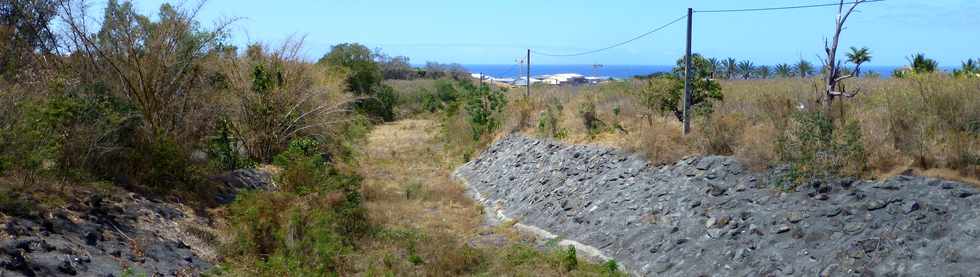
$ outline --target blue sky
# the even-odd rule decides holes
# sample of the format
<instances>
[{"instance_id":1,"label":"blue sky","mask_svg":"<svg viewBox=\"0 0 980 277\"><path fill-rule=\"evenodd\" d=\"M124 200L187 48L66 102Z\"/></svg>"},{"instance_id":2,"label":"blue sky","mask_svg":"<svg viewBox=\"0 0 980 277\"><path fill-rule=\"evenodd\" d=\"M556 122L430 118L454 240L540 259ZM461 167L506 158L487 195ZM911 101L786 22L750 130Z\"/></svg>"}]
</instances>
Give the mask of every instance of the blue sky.
<instances>
[{"instance_id":1,"label":"blue sky","mask_svg":"<svg viewBox=\"0 0 980 277\"><path fill-rule=\"evenodd\" d=\"M719 0L669 1L638 0L606 1L570 0L566 1L503 0L489 1L445 0L279 0L210 0L199 17L204 24L226 17L241 17L233 32L233 40L240 45L250 42L276 44L291 36L306 36L306 55L314 60L329 50L330 45L345 42L358 42L373 48L382 48L387 54L408 56L414 64L432 61L471 64L508 64L523 56L526 48L554 53L573 52L597 48L628 39L685 14L687 6L703 10L817 4L828 3L834 0L766 0L744 1ZM871 48L873 59L870 66L902 65L906 63L905 57L917 51L935 59L943 66L956 66L966 58L980 58L980 0L889 0L884 2L864 4L850 19L841 40L842 51L850 46L865 46ZM732 57L751 60L758 64L792 63L802 57L815 62L822 52L824 38L832 35L836 8L826 8L723 14L694 14L694 51L713 57ZM684 21L649 36L621 47L586 56L566 58L532 56L532 61L541 64L672 64L684 53ZM164 0L136 0L138 7L146 13L153 13Z\"/></svg>"}]
</instances>

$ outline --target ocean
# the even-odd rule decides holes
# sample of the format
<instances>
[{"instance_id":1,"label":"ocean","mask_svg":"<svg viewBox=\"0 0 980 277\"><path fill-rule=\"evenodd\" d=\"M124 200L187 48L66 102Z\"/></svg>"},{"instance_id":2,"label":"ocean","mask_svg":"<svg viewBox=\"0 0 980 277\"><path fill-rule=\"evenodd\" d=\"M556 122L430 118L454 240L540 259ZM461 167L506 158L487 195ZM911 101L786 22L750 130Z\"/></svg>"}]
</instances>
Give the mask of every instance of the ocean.
<instances>
[{"instance_id":1,"label":"ocean","mask_svg":"<svg viewBox=\"0 0 980 277\"><path fill-rule=\"evenodd\" d=\"M591 76L610 77L622 79L629 78L639 75L647 75L660 72L670 72L674 66L662 65L604 65L597 67L590 65L532 65L531 72L533 76L563 73L575 73L587 76ZM512 64L484 64L478 65L474 64L472 65L462 65L471 73L481 73L496 78L516 78L524 75L527 68ZM901 66L864 66L861 73L876 72L883 78L890 78L893 71ZM941 68L944 70L950 70L950 68Z\"/></svg>"}]
</instances>

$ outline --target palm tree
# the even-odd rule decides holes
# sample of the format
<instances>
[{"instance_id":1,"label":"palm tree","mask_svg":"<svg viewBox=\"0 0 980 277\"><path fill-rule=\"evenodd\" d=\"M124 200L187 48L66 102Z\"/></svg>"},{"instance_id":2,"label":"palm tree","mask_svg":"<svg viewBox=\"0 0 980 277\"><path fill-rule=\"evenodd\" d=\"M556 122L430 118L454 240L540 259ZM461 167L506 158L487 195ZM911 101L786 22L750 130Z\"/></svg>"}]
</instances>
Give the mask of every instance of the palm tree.
<instances>
[{"instance_id":1,"label":"palm tree","mask_svg":"<svg viewBox=\"0 0 980 277\"><path fill-rule=\"evenodd\" d=\"M743 60L737 64L737 68L743 79L748 79L752 76L754 68L756 67L754 65L751 61L747 60Z\"/></svg>"},{"instance_id":2,"label":"palm tree","mask_svg":"<svg viewBox=\"0 0 980 277\"><path fill-rule=\"evenodd\" d=\"M814 72L813 65L809 62L803 59L801 59L797 65L796 63L796 71L801 78L806 78Z\"/></svg>"},{"instance_id":3,"label":"palm tree","mask_svg":"<svg viewBox=\"0 0 980 277\"><path fill-rule=\"evenodd\" d=\"M973 59L968 59L962 63L961 70L965 72L974 72L980 70L980 66L979 68L976 63Z\"/></svg>"},{"instance_id":4,"label":"palm tree","mask_svg":"<svg viewBox=\"0 0 980 277\"><path fill-rule=\"evenodd\" d=\"M915 73L928 73L935 72L938 67L938 63L932 59L926 58L924 54L918 53L914 55L907 58L909 60L911 69Z\"/></svg>"},{"instance_id":5,"label":"palm tree","mask_svg":"<svg viewBox=\"0 0 980 277\"><path fill-rule=\"evenodd\" d=\"M759 77L763 79L767 79L770 77L771 71L769 66L765 65L761 65L757 67L756 71Z\"/></svg>"},{"instance_id":6,"label":"palm tree","mask_svg":"<svg viewBox=\"0 0 980 277\"><path fill-rule=\"evenodd\" d=\"M737 63L736 59L730 57L723 61L723 64L725 68L726 74L726 78L728 79L732 79L736 75L737 69Z\"/></svg>"},{"instance_id":7,"label":"palm tree","mask_svg":"<svg viewBox=\"0 0 980 277\"><path fill-rule=\"evenodd\" d=\"M864 63L870 61L872 57L871 56L870 51L867 47L863 47L859 49L854 47L850 47L850 51L847 55L848 61L855 64L853 72L855 77L860 77L860 66Z\"/></svg>"},{"instance_id":8,"label":"palm tree","mask_svg":"<svg viewBox=\"0 0 980 277\"><path fill-rule=\"evenodd\" d=\"M963 77L963 76L970 77L975 77L980 76L980 68L977 64L973 59L969 59L961 63L961 69L953 71L954 76Z\"/></svg>"},{"instance_id":9,"label":"palm tree","mask_svg":"<svg viewBox=\"0 0 980 277\"><path fill-rule=\"evenodd\" d=\"M775 72L776 76L783 78L787 78L792 76L793 74L793 70L791 66L787 64L783 63L781 64L777 64L775 67Z\"/></svg>"},{"instance_id":10,"label":"palm tree","mask_svg":"<svg viewBox=\"0 0 980 277\"><path fill-rule=\"evenodd\" d=\"M720 72L722 68L722 63L717 58L713 58L713 57L708 59L708 63L710 70L710 78L714 79Z\"/></svg>"}]
</instances>

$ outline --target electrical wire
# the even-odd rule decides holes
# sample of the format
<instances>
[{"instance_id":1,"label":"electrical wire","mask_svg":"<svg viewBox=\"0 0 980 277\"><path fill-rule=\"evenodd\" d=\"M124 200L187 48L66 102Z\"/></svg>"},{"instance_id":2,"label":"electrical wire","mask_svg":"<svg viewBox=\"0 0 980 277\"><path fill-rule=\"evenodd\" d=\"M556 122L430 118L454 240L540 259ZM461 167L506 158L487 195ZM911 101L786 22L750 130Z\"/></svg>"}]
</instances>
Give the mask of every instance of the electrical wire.
<instances>
[{"instance_id":1,"label":"electrical wire","mask_svg":"<svg viewBox=\"0 0 980 277\"><path fill-rule=\"evenodd\" d=\"M867 0L865 1L859 1L839 3L818 4L810 5L789 6L777 7L757 8L735 9L706 10L695 10L692 12L699 13L717 13L740 12L765 11L776 10L800 9L805 8L825 7L830 6L838 6L842 4L868 3L877 2L882 2L886 0Z\"/></svg>"},{"instance_id":2,"label":"electrical wire","mask_svg":"<svg viewBox=\"0 0 980 277\"><path fill-rule=\"evenodd\" d=\"M544 56L561 57L566 57L587 55L607 50L630 43L639 39L647 36L663 29L673 24L678 22L687 17L686 14L665 24L628 40L621 42L605 47L587 51L575 53L561 54L556 54L552 53L542 52L531 50L531 52L535 54Z\"/></svg>"}]
</instances>

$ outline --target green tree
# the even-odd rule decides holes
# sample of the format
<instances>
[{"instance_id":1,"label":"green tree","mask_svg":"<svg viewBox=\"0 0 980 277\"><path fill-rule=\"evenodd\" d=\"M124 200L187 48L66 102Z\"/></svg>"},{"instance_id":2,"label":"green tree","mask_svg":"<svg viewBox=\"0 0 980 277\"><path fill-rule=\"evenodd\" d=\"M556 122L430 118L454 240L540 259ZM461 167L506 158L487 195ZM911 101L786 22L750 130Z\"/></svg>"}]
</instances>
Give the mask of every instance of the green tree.
<instances>
[{"instance_id":1,"label":"green tree","mask_svg":"<svg viewBox=\"0 0 980 277\"><path fill-rule=\"evenodd\" d=\"M765 65L761 65L756 68L756 73L758 77L763 79L767 79L769 78L771 74L771 70L769 66Z\"/></svg>"},{"instance_id":2,"label":"green tree","mask_svg":"<svg viewBox=\"0 0 980 277\"><path fill-rule=\"evenodd\" d=\"M910 64L907 67L894 70L892 76L898 78L902 78L917 74L926 74L931 73L936 71L938 67L938 63L934 60L926 57L923 53L917 53L906 58Z\"/></svg>"},{"instance_id":3,"label":"green tree","mask_svg":"<svg viewBox=\"0 0 980 277\"><path fill-rule=\"evenodd\" d=\"M788 64L782 63L784 64L777 64L775 67L775 75L781 78L785 78L792 77L793 75L793 68Z\"/></svg>"},{"instance_id":4,"label":"green tree","mask_svg":"<svg viewBox=\"0 0 980 277\"><path fill-rule=\"evenodd\" d=\"M381 83L383 77L381 68L373 58L372 52L366 47L357 43L345 43L332 46L330 52L323 56L318 62L318 64L324 64L347 70L348 76L346 82L349 90L357 95L372 95L376 86Z\"/></svg>"},{"instance_id":5,"label":"green tree","mask_svg":"<svg viewBox=\"0 0 980 277\"><path fill-rule=\"evenodd\" d=\"M383 76L382 68L375 60L375 55L365 46L355 43L344 43L333 46L330 52L323 56L317 63L339 69L344 70L347 75L346 83L350 91L356 95L367 98L354 104L356 109L380 121L390 121L395 119L394 106L398 99L392 88L382 84Z\"/></svg>"},{"instance_id":6,"label":"green tree","mask_svg":"<svg viewBox=\"0 0 980 277\"><path fill-rule=\"evenodd\" d=\"M847 55L848 61L856 65L855 66L853 72L855 77L860 76L860 67L862 64L870 61L872 57L870 51L867 47L858 48L854 47L850 47L850 51Z\"/></svg>"},{"instance_id":7,"label":"green tree","mask_svg":"<svg viewBox=\"0 0 980 277\"><path fill-rule=\"evenodd\" d=\"M908 60L909 60L911 69L916 73L929 73L934 72L938 69L938 64L935 60L928 58L922 53L918 53L909 57Z\"/></svg>"},{"instance_id":8,"label":"green tree","mask_svg":"<svg viewBox=\"0 0 980 277\"><path fill-rule=\"evenodd\" d=\"M710 77L713 79L717 78L721 73L723 66L722 62L716 58L713 57L708 59L708 63L710 66Z\"/></svg>"},{"instance_id":9,"label":"green tree","mask_svg":"<svg viewBox=\"0 0 980 277\"><path fill-rule=\"evenodd\" d=\"M5 0L0 2L0 76L4 78L13 81L19 70L23 68L32 66L40 55L50 54L57 46L55 33L50 29L50 24L56 15L56 0Z\"/></svg>"},{"instance_id":10,"label":"green tree","mask_svg":"<svg viewBox=\"0 0 980 277\"><path fill-rule=\"evenodd\" d=\"M725 70L726 75L726 79L731 79L735 77L738 69L737 66L738 64L736 59L731 57L726 59L723 62L723 66Z\"/></svg>"},{"instance_id":11,"label":"green tree","mask_svg":"<svg viewBox=\"0 0 980 277\"><path fill-rule=\"evenodd\" d=\"M954 76L961 77L980 77L980 66L978 66L976 61L972 59L969 59L961 63L961 68L953 72Z\"/></svg>"},{"instance_id":12,"label":"green tree","mask_svg":"<svg viewBox=\"0 0 980 277\"><path fill-rule=\"evenodd\" d=\"M801 59L795 66L795 70L798 76L802 78L806 78L814 73L814 69L813 65L809 62L803 59Z\"/></svg>"},{"instance_id":13,"label":"green tree","mask_svg":"<svg viewBox=\"0 0 980 277\"><path fill-rule=\"evenodd\" d=\"M750 79L752 76L754 72L755 67L754 63L748 60L742 60L744 61L740 61L737 65L738 72L742 79Z\"/></svg>"},{"instance_id":14,"label":"green tree","mask_svg":"<svg viewBox=\"0 0 980 277\"><path fill-rule=\"evenodd\" d=\"M679 120L683 120L683 100L685 76L684 72L685 62L683 56L677 62L672 75L664 75L652 78L648 82L640 97L645 105L652 109L665 113L671 113ZM698 54L692 54L692 84L691 107L695 114L706 114L711 112L713 108L713 101L723 101L720 84L710 78L710 61Z\"/></svg>"}]
</instances>

